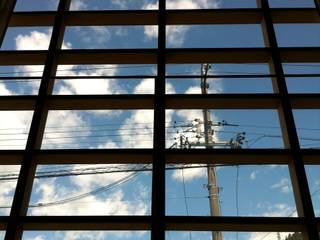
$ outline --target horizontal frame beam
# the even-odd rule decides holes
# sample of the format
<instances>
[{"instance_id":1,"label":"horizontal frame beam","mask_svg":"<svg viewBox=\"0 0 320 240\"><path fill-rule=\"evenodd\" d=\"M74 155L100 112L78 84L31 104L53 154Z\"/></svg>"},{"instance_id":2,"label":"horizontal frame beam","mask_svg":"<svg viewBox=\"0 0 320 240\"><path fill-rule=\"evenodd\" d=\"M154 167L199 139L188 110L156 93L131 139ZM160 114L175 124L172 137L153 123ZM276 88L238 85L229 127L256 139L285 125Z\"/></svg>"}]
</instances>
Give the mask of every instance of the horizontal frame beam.
<instances>
[{"instance_id":1,"label":"horizontal frame beam","mask_svg":"<svg viewBox=\"0 0 320 240\"><path fill-rule=\"evenodd\" d=\"M34 158L38 164L147 164L152 163L152 155L153 149L100 149L80 150L76 149L74 150L41 150L35 153Z\"/></svg>"},{"instance_id":2,"label":"horizontal frame beam","mask_svg":"<svg viewBox=\"0 0 320 240\"><path fill-rule=\"evenodd\" d=\"M263 13L261 9L199 9L195 10L166 10L166 25L172 25L207 24L260 24L263 18ZM87 26L128 25L158 25L158 10L129 10L125 11L117 10L109 10L107 11L73 11L65 12L63 17L65 26ZM317 10L309 8L302 8L298 9L272 9L271 13L274 23L319 23L320 21ZM13 14L9 23L9 27L46 26L53 26L55 12L16 12Z\"/></svg>"},{"instance_id":3,"label":"horizontal frame beam","mask_svg":"<svg viewBox=\"0 0 320 240\"><path fill-rule=\"evenodd\" d=\"M154 105L154 99L153 95L105 95L107 96L99 95L73 95L67 96L57 95L48 97L48 102L47 106L49 110L88 110L111 109L147 109L153 109Z\"/></svg>"},{"instance_id":4,"label":"horizontal frame beam","mask_svg":"<svg viewBox=\"0 0 320 240\"><path fill-rule=\"evenodd\" d=\"M280 106L280 100L281 96L277 94L209 94L205 95L199 94L170 94L165 97L166 109L247 109L278 109ZM52 110L92 110L115 109L154 109L154 95L150 94L131 94L129 95L56 95L48 96L47 101L47 109ZM37 96L0 96L0 110L33 110ZM289 97L291 101L292 108L297 109L320 109L320 94L290 94Z\"/></svg>"},{"instance_id":5,"label":"horizontal frame beam","mask_svg":"<svg viewBox=\"0 0 320 240\"><path fill-rule=\"evenodd\" d=\"M288 164L292 159L289 150L285 149L192 149L184 150L186 149L179 150L171 149L166 151L166 163L169 164L192 163L201 164L226 164L249 165L272 164Z\"/></svg>"},{"instance_id":6,"label":"horizontal frame beam","mask_svg":"<svg viewBox=\"0 0 320 240\"><path fill-rule=\"evenodd\" d=\"M38 216L34 217L22 217L19 219L22 224L22 228L25 230L151 230L151 217L147 216L62 216L64 217L59 216L55 217L56 216L45 217L47 216Z\"/></svg>"},{"instance_id":7,"label":"horizontal frame beam","mask_svg":"<svg viewBox=\"0 0 320 240\"><path fill-rule=\"evenodd\" d=\"M165 216L165 226L167 231L231 231L254 232L295 232L304 231L305 218L272 217L198 217L188 216L188 219L184 216ZM48 231L61 230L59 231L76 230L151 230L151 216L27 216L25 217L19 217L19 221L23 230L29 231L33 230ZM5 224L7 217L0 217L0 227L5 227Z\"/></svg>"},{"instance_id":8,"label":"horizontal frame beam","mask_svg":"<svg viewBox=\"0 0 320 240\"><path fill-rule=\"evenodd\" d=\"M166 217L166 230L193 231L239 231L262 232L291 232L304 231L304 225L305 219L301 218L263 217L189 217L191 216L185 217L173 216L171 217Z\"/></svg>"},{"instance_id":9,"label":"horizontal frame beam","mask_svg":"<svg viewBox=\"0 0 320 240\"><path fill-rule=\"evenodd\" d=\"M166 149L165 151L167 164L193 163L200 164L233 164L244 165L277 164L289 164L292 159L290 149L186 149ZM103 164L145 164L152 163L152 157L153 149L62 149L58 150L39 150L34 153L34 159L39 164ZM21 164L23 150L0 150L0 165L17 165ZM303 157L304 163L308 165L320 165L320 157L319 159L320 150L314 149L301 149Z\"/></svg>"},{"instance_id":10,"label":"horizontal frame beam","mask_svg":"<svg viewBox=\"0 0 320 240\"><path fill-rule=\"evenodd\" d=\"M209 94L205 95L197 94L182 95L166 95L166 108L169 109L233 109L275 109L279 108L280 104L279 96L276 94Z\"/></svg>"},{"instance_id":11,"label":"horizontal frame beam","mask_svg":"<svg viewBox=\"0 0 320 240\"><path fill-rule=\"evenodd\" d=\"M205 62L216 63L266 63L270 62L271 52L269 48L193 48L189 49L166 49L166 64L201 63ZM86 49L76 49L72 50L61 50L57 51L58 64L157 64L157 54L156 49L119 49L121 50L107 49L94 50ZM43 65L44 63L47 51L0 51L0 65ZM292 63L303 62L320 63L320 47L307 47L305 48L279 48L280 53L283 63Z\"/></svg>"}]
</instances>

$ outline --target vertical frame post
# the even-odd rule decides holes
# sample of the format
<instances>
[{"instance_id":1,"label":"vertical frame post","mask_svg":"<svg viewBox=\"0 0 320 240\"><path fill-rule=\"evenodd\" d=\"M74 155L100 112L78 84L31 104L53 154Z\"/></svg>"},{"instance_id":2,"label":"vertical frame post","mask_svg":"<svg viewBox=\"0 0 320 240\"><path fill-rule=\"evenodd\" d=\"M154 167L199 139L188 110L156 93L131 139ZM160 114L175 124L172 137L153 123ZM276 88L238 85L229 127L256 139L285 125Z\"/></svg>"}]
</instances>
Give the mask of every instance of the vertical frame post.
<instances>
[{"instance_id":1,"label":"vertical frame post","mask_svg":"<svg viewBox=\"0 0 320 240\"><path fill-rule=\"evenodd\" d=\"M297 132L294 121L293 110L291 106L289 95L286 84L279 48L277 41L270 8L269 5L268 0L257 0L258 7L262 8L263 14L263 20L262 25L265 41L271 52L271 60L270 64L271 72L277 76L273 80L274 91L280 95L281 103L280 109L278 110L280 118L281 128L283 132L285 146L289 148L293 159L289 164L289 169L292 182L298 215L300 217L304 217L306 220L306 226L307 234L304 233L304 239L313 240L319 240L319 237L310 193L307 180L306 172L304 167L303 158L301 151Z\"/></svg>"},{"instance_id":2,"label":"vertical frame post","mask_svg":"<svg viewBox=\"0 0 320 240\"><path fill-rule=\"evenodd\" d=\"M151 240L165 239L165 111L165 87L166 53L166 0L159 0L158 19L158 39L157 62L157 77L155 80L154 125L153 166L152 189L152 219Z\"/></svg>"},{"instance_id":3,"label":"vertical frame post","mask_svg":"<svg viewBox=\"0 0 320 240\"><path fill-rule=\"evenodd\" d=\"M32 120L25 150L14 197L7 227L5 238L5 240L20 240L23 232L20 221L20 216L25 216L27 212L37 165L33 157L35 150L39 149L41 145L43 135L48 112L46 104L47 96L51 94L54 81L53 76L55 76L57 67L56 58L56 51L61 48L63 40L64 29L63 16L65 11L69 9L71 0L60 0L53 27L52 34L46 58L43 74L41 80L39 92L37 97Z\"/></svg>"}]
</instances>

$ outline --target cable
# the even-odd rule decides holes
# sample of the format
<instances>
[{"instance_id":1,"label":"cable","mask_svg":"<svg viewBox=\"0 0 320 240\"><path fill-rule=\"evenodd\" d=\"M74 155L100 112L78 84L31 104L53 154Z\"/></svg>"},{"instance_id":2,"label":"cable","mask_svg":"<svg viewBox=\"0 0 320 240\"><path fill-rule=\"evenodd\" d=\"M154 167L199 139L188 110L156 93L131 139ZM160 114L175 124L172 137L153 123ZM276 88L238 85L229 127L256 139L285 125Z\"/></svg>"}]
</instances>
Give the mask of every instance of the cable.
<instances>
[{"instance_id":1,"label":"cable","mask_svg":"<svg viewBox=\"0 0 320 240\"><path fill-rule=\"evenodd\" d=\"M186 211L187 216L189 216L189 212L188 208L189 210L188 204L186 191L185 180L184 173L184 169L181 169L182 179L183 188L184 200ZM192 235L190 230L189 233L189 239L192 240Z\"/></svg>"},{"instance_id":2,"label":"cable","mask_svg":"<svg viewBox=\"0 0 320 240\"><path fill-rule=\"evenodd\" d=\"M320 193L320 188L316 189L311 195L311 197L318 193L319 191ZM271 234L271 232L268 233L261 238L260 240L264 240L265 238ZM294 210L287 216L290 217L296 212L298 211L296 210Z\"/></svg>"},{"instance_id":3,"label":"cable","mask_svg":"<svg viewBox=\"0 0 320 240\"><path fill-rule=\"evenodd\" d=\"M135 172L133 173L128 175L112 183L98 188L88 192L71 197L55 201L43 203L38 203L29 205L30 208L45 207L56 205L60 205L64 204L81 199L87 197L91 195L95 195L99 193L107 191L122 184L127 182L131 180L139 174L139 172ZM11 206L0 206L0 208L11 208Z\"/></svg>"},{"instance_id":4,"label":"cable","mask_svg":"<svg viewBox=\"0 0 320 240\"><path fill-rule=\"evenodd\" d=\"M235 190L236 210L236 215L239 216L239 165L237 165L236 168L236 179ZM236 240L238 240L239 234L240 233L236 232Z\"/></svg>"},{"instance_id":5,"label":"cable","mask_svg":"<svg viewBox=\"0 0 320 240\"><path fill-rule=\"evenodd\" d=\"M103 174L112 173L133 172L137 172L152 171L152 168L139 168L125 169L115 170L95 171L98 169L110 169L106 167L102 168L98 168L76 169L66 170L62 169L62 170L55 171L39 172L36 173L35 178L44 178L61 177L78 176L82 175ZM203 168L207 166L203 165L199 164L199 165L186 166L184 165L180 167L178 164L178 166L174 165L173 167L167 167L164 169L168 171L171 170L177 170L188 169ZM0 175L0 181L18 180L18 173L14 174L15 173L11 174L8 174ZM215 164L215 166L235 166L232 164ZM94 171L92 172L83 172L88 169Z\"/></svg>"},{"instance_id":6,"label":"cable","mask_svg":"<svg viewBox=\"0 0 320 240\"><path fill-rule=\"evenodd\" d=\"M142 65L114 65L111 67L88 67L84 68L76 67L76 68L72 70L62 69L56 71L58 72L62 72L77 71L96 70L115 69L121 69L140 68L144 68L156 66L155 64L146 64ZM31 70L29 71L16 71L0 72L0 75L11 74L24 73L22 74L29 73L35 73L39 72L41 73L44 71L42 70ZM318 68L320 67L319 65L305 64L297 64L285 63L283 64L288 66L287 67L313 67ZM248 65L263 65L267 66L269 64L259 63L252 63ZM218 72L220 71L215 71L215 73ZM170 64L173 65L177 65L175 64Z\"/></svg>"},{"instance_id":7,"label":"cable","mask_svg":"<svg viewBox=\"0 0 320 240\"><path fill-rule=\"evenodd\" d=\"M156 66L152 64L145 64L143 65L127 65L121 66L117 65L112 67L96 67L80 68L76 68L72 70L59 70L59 69L55 72L69 72L73 71L73 72L77 71L98 70L115 69L119 69L142 68L146 68L152 66ZM18 74L23 73L21 74L30 73L41 73L44 71L42 70L31 70L29 71L14 71L4 72L0 72L0 75L13 74Z\"/></svg>"}]
</instances>

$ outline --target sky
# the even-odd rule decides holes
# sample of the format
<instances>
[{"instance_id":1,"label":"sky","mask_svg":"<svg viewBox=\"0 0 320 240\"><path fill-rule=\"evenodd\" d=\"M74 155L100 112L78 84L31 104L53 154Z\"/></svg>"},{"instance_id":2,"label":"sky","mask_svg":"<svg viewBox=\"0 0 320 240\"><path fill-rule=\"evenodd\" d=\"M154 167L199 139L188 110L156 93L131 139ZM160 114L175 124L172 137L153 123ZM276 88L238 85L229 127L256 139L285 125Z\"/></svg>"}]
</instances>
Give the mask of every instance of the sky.
<instances>
[{"instance_id":1,"label":"sky","mask_svg":"<svg viewBox=\"0 0 320 240\"><path fill-rule=\"evenodd\" d=\"M96 165L39 165L33 187L28 215L151 215L151 165L100 164ZM131 110L49 111L41 149L152 148L153 110ZM220 198L221 216L260 216L297 217L288 166L283 165L216 166ZM55 81L53 95L100 94L154 94L155 65L110 65L59 65L57 74L60 78ZM258 110L221 110L210 110L213 123L225 122L224 126L214 126L214 141L229 141L239 133L245 132L244 148L284 148L277 111L272 109ZM264 47L261 25L243 25L168 26L166 42L168 48L239 47ZM206 166L188 163L182 166L168 165L166 172L166 215L209 216ZM72 49L157 48L157 26L128 26L106 27L91 26L87 27L66 27L62 49ZM0 137L0 149L24 149L33 111L1 111L0 116L1 120ZM197 119L202 118L202 111L195 109L182 110L166 109L166 147L171 148L183 136L196 143ZM1 50L44 50L48 49L52 29L45 27L8 28ZM150 239L150 231L88 232L44 232L26 232L22 235L24 240L53 240L66 239L77 240ZM320 29L318 24L276 24L275 29L278 42L280 47L320 46ZM272 93L271 77L231 78L209 78L209 93ZM201 94L199 78L180 79L178 75L200 75L201 64L170 64L166 66L167 75L173 76L166 79L166 94ZM301 148L320 148L320 109L314 110L293 110ZM106 0L72 0L71 10L123 9L158 9L158 2L151 0ZM256 7L255 0L236 1L228 0L167 0L167 9L194 9ZM20 166L0 166L0 215L8 216ZM210 75L251 74L269 74L268 64L211 64ZM37 95L40 80L24 81L9 81L0 79L0 95ZM286 79L289 93L320 93L320 76L308 79L291 77ZM320 217L320 166L305 166L316 215ZM43 66L0 66L0 77L41 77ZM18 0L15 11L54 11L57 7L57 0ZM274 240L277 233L245 233L223 232L224 240ZM282 65L287 74L319 73L320 64L295 63ZM210 232L166 232L166 239L210 239ZM289 1L269 0L271 7L314 7L313 0ZM95 76L125 76L121 79L85 78ZM63 79L67 76L80 77L82 79ZM129 78L133 75L143 75L143 78ZM281 233L281 238L285 237L288 233Z\"/></svg>"}]
</instances>

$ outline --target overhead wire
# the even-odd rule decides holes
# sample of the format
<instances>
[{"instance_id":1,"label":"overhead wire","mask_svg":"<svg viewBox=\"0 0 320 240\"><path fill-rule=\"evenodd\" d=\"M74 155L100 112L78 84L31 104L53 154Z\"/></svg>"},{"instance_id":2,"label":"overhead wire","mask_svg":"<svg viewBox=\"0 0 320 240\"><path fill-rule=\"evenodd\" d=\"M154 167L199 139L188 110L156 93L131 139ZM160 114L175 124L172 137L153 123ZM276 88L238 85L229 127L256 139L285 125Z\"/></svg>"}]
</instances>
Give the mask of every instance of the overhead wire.
<instances>
[{"instance_id":1,"label":"overhead wire","mask_svg":"<svg viewBox=\"0 0 320 240\"><path fill-rule=\"evenodd\" d=\"M311 192L311 197L318 193L319 191L320 193L320 188L316 189L312 194ZM294 215L297 211L296 209L292 211L287 217L290 217ZM268 233L261 238L259 239L262 240L263 240L273 232L270 232Z\"/></svg>"},{"instance_id":2,"label":"overhead wire","mask_svg":"<svg viewBox=\"0 0 320 240\"><path fill-rule=\"evenodd\" d=\"M51 171L42 172L40 171L36 172L35 178L39 179L43 178L62 177L78 176L82 175L101 174L113 173L134 172L141 172L152 171L152 168L131 168L114 170L110 170L110 167L105 166L105 167L84 168L74 169L69 169L71 170L66 169ZM170 167L166 167L165 170L174 170L191 169L202 168L206 167L206 165L200 164L189 166L187 165L179 166L179 164ZM19 174L13 171L13 173L11 174L0 174L0 181L13 180L17 180ZM215 164L215 166L221 166L219 167L228 166L233 166L233 164ZM111 168L116 168L113 164ZM91 170L92 170L92 172L84 172ZM102 171L96 171L100 169Z\"/></svg>"},{"instance_id":3,"label":"overhead wire","mask_svg":"<svg viewBox=\"0 0 320 240\"><path fill-rule=\"evenodd\" d=\"M140 68L145 68L150 67L155 65L153 64L146 64L142 65L119 65L107 67L92 67L82 68L76 67L76 68L72 70L68 69L59 69L55 72L72 72L81 71L96 70L100 70L119 69L128 69L135 68L133 69ZM14 71L0 72L0 75L15 74L37 73L41 73L44 71L42 70L30 70L28 71Z\"/></svg>"},{"instance_id":4,"label":"overhead wire","mask_svg":"<svg viewBox=\"0 0 320 240\"><path fill-rule=\"evenodd\" d=\"M235 193L236 209L236 216L239 216L239 165L236 165L236 178L235 189ZM239 236L239 232L236 232L236 240L238 240Z\"/></svg>"},{"instance_id":5,"label":"overhead wire","mask_svg":"<svg viewBox=\"0 0 320 240\"><path fill-rule=\"evenodd\" d=\"M80 199L85 198L89 196L96 195L96 194L110 190L133 179L133 178L139 174L139 172L134 172L114 182L85 193L77 195L63 199L50 202L32 204L28 206L31 208L43 207L47 207L55 205L60 205L79 200ZM0 208L12 208L9 206L0 206Z\"/></svg>"},{"instance_id":6,"label":"overhead wire","mask_svg":"<svg viewBox=\"0 0 320 240\"><path fill-rule=\"evenodd\" d=\"M189 210L187 196L186 191L185 178L184 173L184 169L181 169L182 180L183 190L184 200L186 211L187 216L189 216ZM192 240L192 234L190 230L189 233L189 239Z\"/></svg>"},{"instance_id":7,"label":"overhead wire","mask_svg":"<svg viewBox=\"0 0 320 240\"><path fill-rule=\"evenodd\" d=\"M133 69L140 68L147 68L152 67L157 65L154 64L145 64L141 65L117 65L93 67L76 67L72 70L68 69L58 69L57 72L65 72L78 71L99 70L120 69L128 69L135 68ZM21 74L32 73L41 73L44 71L42 70L27 70L23 71L12 71L0 72L0 75L13 74L18 74L23 73ZM318 68L320 67L319 65L309 64L295 64L285 63L283 64L287 66L285 67L309 67L314 68L312 67ZM251 63L248 65L263 65L267 66L269 64L265 63ZM170 64L173 65L180 65L178 64ZM233 73L235 71L229 71ZM218 72L220 71L214 71L216 72L214 73Z\"/></svg>"}]
</instances>

